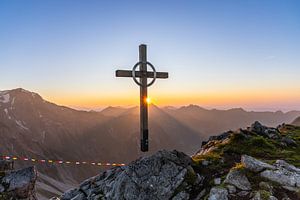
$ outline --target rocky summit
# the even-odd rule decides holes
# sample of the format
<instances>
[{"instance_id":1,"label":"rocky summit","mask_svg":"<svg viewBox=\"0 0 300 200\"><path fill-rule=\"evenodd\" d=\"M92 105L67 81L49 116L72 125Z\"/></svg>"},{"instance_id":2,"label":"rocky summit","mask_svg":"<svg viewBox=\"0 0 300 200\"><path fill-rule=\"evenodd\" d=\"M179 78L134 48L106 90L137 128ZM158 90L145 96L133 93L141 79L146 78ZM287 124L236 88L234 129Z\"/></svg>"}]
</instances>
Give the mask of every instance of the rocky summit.
<instances>
[{"instance_id":1,"label":"rocky summit","mask_svg":"<svg viewBox=\"0 0 300 200\"><path fill-rule=\"evenodd\" d=\"M247 128L234 131L228 131L217 136L210 137L208 141L202 142L201 150L190 156L176 150L172 151L162 150L150 156L142 157L126 166L114 167L82 182L78 187L67 191L59 197L53 197L52 200L130 200L134 199L147 200L162 200L166 199L179 200L276 200L300 200L300 126L283 124L275 128L265 126L257 121ZM24 199L28 200L37 199L34 191L37 175L34 167L14 170L13 161L0 160L0 200L7 200Z\"/></svg>"},{"instance_id":2,"label":"rocky summit","mask_svg":"<svg viewBox=\"0 0 300 200\"><path fill-rule=\"evenodd\" d=\"M264 126L258 122L254 122L250 127L236 131L229 131L218 136L211 137L208 141L204 142L200 150L191 157L180 152L176 151L160 151L151 156L141 158L133 162L126 166L116 167L106 171L81 183L79 187L65 192L62 196L51 198L58 200L71 200L114 199L118 200L127 199L153 199L161 200L165 199L182 200L188 199L197 200L285 200L300 200L300 127L284 124L274 128Z\"/></svg>"}]
</instances>

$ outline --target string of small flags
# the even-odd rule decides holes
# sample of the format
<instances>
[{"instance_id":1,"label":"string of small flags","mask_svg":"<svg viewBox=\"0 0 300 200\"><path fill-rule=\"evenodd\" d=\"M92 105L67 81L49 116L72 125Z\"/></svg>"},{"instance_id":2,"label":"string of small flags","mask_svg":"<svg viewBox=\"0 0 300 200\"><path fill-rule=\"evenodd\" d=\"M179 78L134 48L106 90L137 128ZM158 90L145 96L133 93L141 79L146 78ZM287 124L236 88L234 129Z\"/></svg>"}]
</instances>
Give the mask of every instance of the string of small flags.
<instances>
[{"instance_id":1,"label":"string of small flags","mask_svg":"<svg viewBox=\"0 0 300 200\"><path fill-rule=\"evenodd\" d=\"M16 160L31 162L41 164L57 164L62 165L60 164L73 165L83 165L102 166L107 167L114 166L125 166L125 164L123 163L107 163L95 162L77 161L66 161L62 160L44 159L39 159L26 157L8 156L2 156L0 157L4 160L9 160L18 161Z\"/></svg>"}]
</instances>

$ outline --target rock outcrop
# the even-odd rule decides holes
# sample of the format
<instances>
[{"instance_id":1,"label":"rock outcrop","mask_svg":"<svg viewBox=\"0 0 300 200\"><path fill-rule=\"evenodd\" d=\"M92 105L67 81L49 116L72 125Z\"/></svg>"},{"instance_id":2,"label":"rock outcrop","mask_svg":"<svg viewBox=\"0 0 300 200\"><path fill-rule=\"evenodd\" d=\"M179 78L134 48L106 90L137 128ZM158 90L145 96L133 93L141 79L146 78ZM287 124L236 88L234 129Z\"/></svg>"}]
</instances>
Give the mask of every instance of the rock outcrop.
<instances>
[{"instance_id":1,"label":"rock outcrop","mask_svg":"<svg viewBox=\"0 0 300 200\"><path fill-rule=\"evenodd\" d=\"M213 187L210 191L209 197L208 200L228 200L228 191L224 188L217 187Z\"/></svg>"},{"instance_id":2,"label":"rock outcrop","mask_svg":"<svg viewBox=\"0 0 300 200\"><path fill-rule=\"evenodd\" d=\"M82 183L79 188L74 189L67 192L60 197L61 200L82 199L144 199L189 199L192 188L195 184L201 185L202 177L197 175L191 166L192 162L191 158L183 153L175 151L159 151L159 152L149 157L142 158L126 166L114 168L107 171Z\"/></svg>"},{"instance_id":3,"label":"rock outcrop","mask_svg":"<svg viewBox=\"0 0 300 200\"><path fill-rule=\"evenodd\" d=\"M243 156L241 161L245 163L246 170L247 169L251 171L256 172L257 172L261 171L259 175L263 178L264 178L270 181L277 183L283 187L284 188L291 191L296 191L300 190L300 169L295 167L295 166L289 164L282 160L277 160L273 166L269 165L258 160L254 158L249 159L249 156ZM251 160L250 162L253 163L260 163L262 167L263 166L269 166L271 167L266 167L261 170L256 170L259 168L254 168L253 166L249 164L249 160ZM242 159L246 157L247 159Z\"/></svg>"},{"instance_id":4,"label":"rock outcrop","mask_svg":"<svg viewBox=\"0 0 300 200\"><path fill-rule=\"evenodd\" d=\"M258 134L259 135L273 139L281 138L280 137L279 131L275 128L272 128L262 125L260 122L256 121L251 125L251 126L249 130Z\"/></svg>"},{"instance_id":5,"label":"rock outcrop","mask_svg":"<svg viewBox=\"0 0 300 200\"><path fill-rule=\"evenodd\" d=\"M13 200L17 199L30 200L34 200L36 199L35 194L35 184L37 177L37 171L36 173L35 167L29 167L24 169L16 170L2 171L0 175L0 199L3 200ZM2 160L1 162L3 163L7 162L8 163L12 163L9 161Z\"/></svg>"},{"instance_id":6,"label":"rock outcrop","mask_svg":"<svg viewBox=\"0 0 300 200\"><path fill-rule=\"evenodd\" d=\"M236 169L232 169L227 175L225 180L224 183L230 184L240 189L241 190L251 190L251 185L248 179L242 170Z\"/></svg>"},{"instance_id":7,"label":"rock outcrop","mask_svg":"<svg viewBox=\"0 0 300 200\"><path fill-rule=\"evenodd\" d=\"M245 167L246 168L254 172L260 172L266 169L275 169L275 167L271 165L258 160L250 156L244 155L242 155L241 160L242 163Z\"/></svg>"}]
</instances>

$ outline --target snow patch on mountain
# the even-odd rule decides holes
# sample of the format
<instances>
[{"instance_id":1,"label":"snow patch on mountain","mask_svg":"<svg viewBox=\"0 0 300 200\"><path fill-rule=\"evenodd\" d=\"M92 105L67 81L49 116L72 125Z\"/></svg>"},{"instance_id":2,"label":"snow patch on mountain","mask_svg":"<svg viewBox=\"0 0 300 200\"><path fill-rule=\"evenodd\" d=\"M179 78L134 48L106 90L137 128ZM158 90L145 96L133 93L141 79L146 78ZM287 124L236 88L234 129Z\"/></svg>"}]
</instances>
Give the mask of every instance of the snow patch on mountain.
<instances>
[{"instance_id":1,"label":"snow patch on mountain","mask_svg":"<svg viewBox=\"0 0 300 200\"><path fill-rule=\"evenodd\" d=\"M16 124L21 128L27 130L29 130L29 128L28 128L23 124L24 123L18 120L15 120Z\"/></svg>"},{"instance_id":2,"label":"snow patch on mountain","mask_svg":"<svg viewBox=\"0 0 300 200\"><path fill-rule=\"evenodd\" d=\"M11 106L13 106L15 101L15 97L13 97L11 104Z\"/></svg>"},{"instance_id":3,"label":"snow patch on mountain","mask_svg":"<svg viewBox=\"0 0 300 200\"><path fill-rule=\"evenodd\" d=\"M6 92L0 92L0 102L3 103L8 103L10 100L10 94L9 94Z\"/></svg>"},{"instance_id":4,"label":"snow patch on mountain","mask_svg":"<svg viewBox=\"0 0 300 200\"><path fill-rule=\"evenodd\" d=\"M7 108L6 108L3 110L8 118L8 119L12 119L12 117L10 116Z\"/></svg>"}]
</instances>

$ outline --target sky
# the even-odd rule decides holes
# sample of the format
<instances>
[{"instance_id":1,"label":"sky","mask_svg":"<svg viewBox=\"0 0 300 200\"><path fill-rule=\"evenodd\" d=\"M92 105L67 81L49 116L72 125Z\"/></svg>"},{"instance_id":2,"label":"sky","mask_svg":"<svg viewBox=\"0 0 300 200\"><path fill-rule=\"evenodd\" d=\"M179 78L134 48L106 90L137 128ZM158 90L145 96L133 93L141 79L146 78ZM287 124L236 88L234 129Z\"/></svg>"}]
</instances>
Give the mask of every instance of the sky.
<instances>
[{"instance_id":1,"label":"sky","mask_svg":"<svg viewBox=\"0 0 300 200\"><path fill-rule=\"evenodd\" d=\"M147 44L149 61L155 66L156 70L169 72L169 79L156 81L149 89L149 96L156 105L163 106L171 105L176 106L195 104L209 108L225 108L240 107L250 110L300 110L300 0L194 0L135 1L51 0L0 0L0 91L20 87L38 93L46 99L57 104L86 109L102 108L106 106L125 106L138 105L139 97L139 89L131 78L115 78L115 69L131 69L138 60L138 45Z\"/></svg>"}]
</instances>

